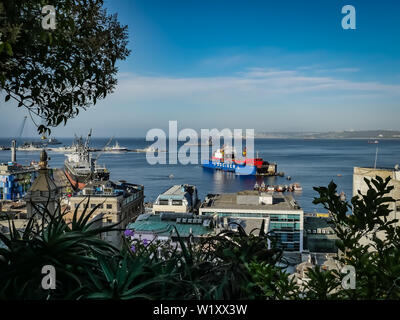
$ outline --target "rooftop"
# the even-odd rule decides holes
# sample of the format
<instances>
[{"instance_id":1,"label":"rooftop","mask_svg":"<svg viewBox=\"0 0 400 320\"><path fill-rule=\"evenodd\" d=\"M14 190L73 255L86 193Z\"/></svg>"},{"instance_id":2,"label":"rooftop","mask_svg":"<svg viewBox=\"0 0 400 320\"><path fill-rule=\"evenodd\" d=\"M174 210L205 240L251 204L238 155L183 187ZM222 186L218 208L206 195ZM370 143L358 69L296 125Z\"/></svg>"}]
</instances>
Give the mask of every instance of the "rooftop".
<instances>
[{"instance_id":1,"label":"rooftop","mask_svg":"<svg viewBox=\"0 0 400 320\"><path fill-rule=\"evenodd\" d=\"M317 236L321 235L326 236L331 235L336 238L335 230L334 232L333 226L330 222L331 218L306 216L305 218L304 216L304 231L308 233L309 234L316 234Z\"/></svg>"},{"instance_id":2,"label":"rooftop","mask_svg":"<svg viewBox=\"0 0 400 320\"><path fill-rule=\"evenodd\" d=\"M173 220L171 219L165 219L162 214L141 214L134 223L130 223L126 228L139 232L147 232L155 234L159 236L170 236L173 231L175 226L180 236L185 237L189 236L190 232L195 236L201 236L209 234L213 231L213 228L209 226L204 226L203 223L187 223L188 219L198 218L190 214L184 214L187 218L186 223L181 223L182 219L178 218ZM200 221L201 217L198 217Z\"/></svg>"},{"instance_id":3,"label":"rooftop","mask_svg":"<svg viewBox=\"0 0 400 320\"><path fill-rule=\"evenodd\" d=\"M137 193L143 190L143 186L124 182L119 184L113 182L109 180L107 181L92 181L87 184L84 189L80 191L74 196L81 197L79 196L85 197L89 195L92 197L109 197L122 196L126 198L133 194Z\"/></svg>"},{"instance_id":4,"label":"rooftop","mask_svg":"<svg viewBox=\"0 0 400 320\"><path fill-rule=\"evenodd\" d=\"M16 163L10 162L8 163L0 163L0 175L9 175L14 174L25 173L35 171L38 169L33 166L24 166Z\"/></svg>"},{"instance_id":5,"label":"rooftop","mask_svg":"<svg viewBox=\"0 0 400 320\"><path fill-rule=\"evenodd\" d=\"M188 193L192 194L194 190L195 186L185 185L174 185L167 190L159 196L159 199L169 199L180 200L184 198L187 193Z\"/></svg>"},{"instance_id":6,"label":"rooftop","mask_svg":"<svg viewBox=\"0 0 400 320\"><path fill-rule=\"evenodd\" d=\"M256 191L254 190L247 190L235 193L216 194L208 195L206 199L201 205L201 209L209 208L212 209L234 209L241 210L239 209L250 210L283 210L287 211L294 210L302 210L291 195L276 194Z\"/></svg>"}]
</instances>

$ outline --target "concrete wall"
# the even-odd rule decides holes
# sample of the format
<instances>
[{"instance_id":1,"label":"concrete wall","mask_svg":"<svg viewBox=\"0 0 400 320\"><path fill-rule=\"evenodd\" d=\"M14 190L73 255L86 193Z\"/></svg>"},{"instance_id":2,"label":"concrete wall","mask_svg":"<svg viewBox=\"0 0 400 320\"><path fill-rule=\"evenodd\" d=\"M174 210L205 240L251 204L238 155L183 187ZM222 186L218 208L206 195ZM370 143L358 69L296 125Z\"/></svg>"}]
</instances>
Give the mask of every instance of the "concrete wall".
<instances>
[{"instance_id":1,"label":"concrete wall","mask_svg":"<svg viewBox=\"0 0 400 320\"><path fill-rule=\"evenodd\" d=\"M364 178L370 180L379 176L385 179L390 176L392 180L390 181L389 185L394 186L394 188L389 195L397 201L397 204L393 203L391 206L391 209L395 210L395 205L400 206L400 177L399 172L394 170L388 169L380 169L356 167L355 166L353 174L353 196L358 195L358 190L360 190L362 194L366 194L369 186L365 183Z\"/></svg>"}]
</instances>

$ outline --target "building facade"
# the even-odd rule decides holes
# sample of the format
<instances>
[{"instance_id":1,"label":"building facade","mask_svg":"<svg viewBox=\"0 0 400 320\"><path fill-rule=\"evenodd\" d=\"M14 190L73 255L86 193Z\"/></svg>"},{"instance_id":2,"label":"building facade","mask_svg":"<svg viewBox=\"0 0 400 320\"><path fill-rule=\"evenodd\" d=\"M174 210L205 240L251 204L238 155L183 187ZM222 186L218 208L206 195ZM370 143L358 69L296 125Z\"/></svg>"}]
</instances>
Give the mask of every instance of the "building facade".
<instances>
[{"instance_id":1,"label":"building facade","mask_svg":"<svg viewBox=\"0 0 400 320\"><path fill-rule=\"evenodd\" d=\"M338 249L336 245L338 238L330 222L331 219L328 217L317 215L304 215L304 242L303 249L313 253L337 253Z\"/></svg>"},{"instance_id":2,"label":"building facade","mask_svg":"<svg viewBox=\"0 0 400 320\"><path fill-rule=\"evenodd\" d=\"M118 223L117 229L125 229L127 225L135 220L144 210L144 187L140 185L125 183L117 184L111 181L93 181L85 186L85 188L69 198L70 211L65 216L66 223L71 222L76 209L78 218L81 216L86 205L88 205L87 215L98 206L98 207L92 214L91 219L96 219L99 221L98 226L109 226L113 224ZM122 231L111 231L106 233L102 234L102 239L110 242L117 246L121 244Z\"/></svg>"},{"instance_id":3,"label":"building facade","mask_svg":"<svg viewBox=\"0 0 400 320\"><path fill-rule=\"evenodd\" d=\"M224 229L235 229L239 223L248 233L255 229L260 228L264 219L264 231L270 233L276 241L275 245L285 251L301 252L303 249L303 211L292 197L287 195L262 192L251 190L236 193L208 195L202 204L199 209L199 215L217 215L219 218L219 226Z\"/></svg>"},{"instance_id":4,"label":"building facade","mask_svg":"<svg viewBox=\"0 0 400 320\"><path fill-rule=\"evenodd\" d=\"M400 219L400 170L393 168L378 168L358 167L354 167L353 176L353 196L359 196L359 191L362 194L367 194L368 186L364 179L370 180L375 178L378 176L385 180L389 176L391 179L389 185L395 188L387 195L393 198L395 202L389 204L389 209L393 211L390 214L387 218L389 220ZM371 239L371 235L367 235L362 242L367 244ZM377 237L383 237L383 232L377 233ZM400 221L396 225L400 227Z\"/></svg>"},{"instance_id":5,"label":"building facade","mask_svg":"<svg viewBox=\"0 0 400 320\"><path fill-rule=\"evenodd\" d=\"M163 193L159 195L153 205L153 213L167 212L182 213L188 213L192 212L197 209L197 208L200 203L199 198L198 200L197 190L195 186L184 184L186 185L175 185L170 188Z\"/></svg>"},{"instance_id":6,"label":"building facade","mask_svg":"<svg viewBox=\"0 0 400 320\"><path fill-rule=\"evenodd\" d=\"M35 179L37 178L38 174L37 168L33 166L23 166L13 162L9 162L6 164L0 164L0 200L15 200L22 199L26 194Z\"/></svg>"}]
</instances>

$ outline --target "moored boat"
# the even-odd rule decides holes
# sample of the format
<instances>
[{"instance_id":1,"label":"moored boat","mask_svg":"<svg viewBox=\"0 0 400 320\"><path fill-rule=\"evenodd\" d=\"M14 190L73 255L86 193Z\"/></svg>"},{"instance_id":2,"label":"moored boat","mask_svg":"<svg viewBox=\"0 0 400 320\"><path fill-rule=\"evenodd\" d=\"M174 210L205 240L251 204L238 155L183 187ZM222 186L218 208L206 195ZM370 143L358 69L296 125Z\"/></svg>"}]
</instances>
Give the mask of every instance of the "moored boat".
<instances>
[{"instance_id":1,"label":"moored boat","mask_svg":"<svg viewBox=\"0 0 400 320\"><path fill-rule=\"evenodd\" d=\"M244 157L241 159L236 159L236 150L231 147L223 147L215 151L211 159L202 162L202 166L205 168L225 171L228 172L233 172L237 175L276 175L276 164L271 164L259 157L255 158L246 158L246 149L244 149L243 154Z\"/></svg>"},{"instance_id":2,"label":"moored boat","mask_svg":"<svg viewBox=\"0 0 400 320\"><path fill-rule=\"evenodd\" d=\"M90 180L105 181L109 179L109 171L103 166L99 166L97 163L97 159L92 158L91 154L89 151L89 143L91 135L91 129L85 144L83 143L82 138L78 139L74 145L75 151L71 153L66 155L67 157L64 163L64 171L68 179L73 187L78 190L83 189Z\"/></svg>"}]
</instances>

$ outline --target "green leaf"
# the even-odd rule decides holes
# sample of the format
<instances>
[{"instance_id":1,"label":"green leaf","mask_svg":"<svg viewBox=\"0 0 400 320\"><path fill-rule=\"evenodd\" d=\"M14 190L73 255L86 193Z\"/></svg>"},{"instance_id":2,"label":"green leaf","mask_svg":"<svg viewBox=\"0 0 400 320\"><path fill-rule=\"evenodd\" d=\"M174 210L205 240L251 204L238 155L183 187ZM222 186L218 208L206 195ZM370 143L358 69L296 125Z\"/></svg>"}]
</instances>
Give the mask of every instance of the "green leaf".
<instances>
[{"instance_id":1,"label":"green leaf","mask_svg":"<svg viewBox=\"0 0 400 320\"><path fill-rule=\"evenodd\" d=\"M6 53L10 56L13 56L13 52L12 47L10 43L6 42L5 45L5 49Z\"/></svg>"}]
</instances>

